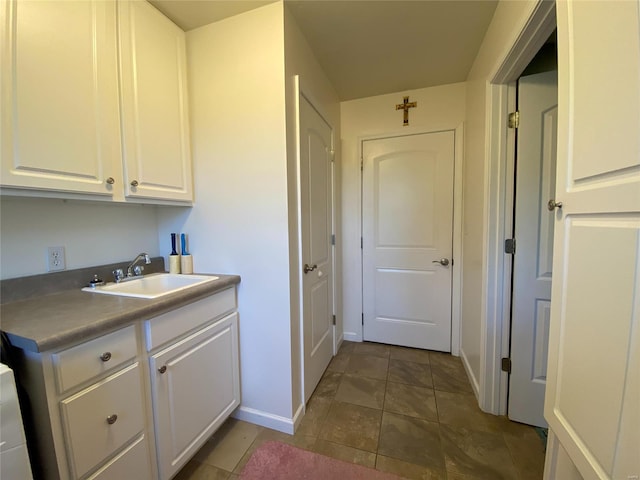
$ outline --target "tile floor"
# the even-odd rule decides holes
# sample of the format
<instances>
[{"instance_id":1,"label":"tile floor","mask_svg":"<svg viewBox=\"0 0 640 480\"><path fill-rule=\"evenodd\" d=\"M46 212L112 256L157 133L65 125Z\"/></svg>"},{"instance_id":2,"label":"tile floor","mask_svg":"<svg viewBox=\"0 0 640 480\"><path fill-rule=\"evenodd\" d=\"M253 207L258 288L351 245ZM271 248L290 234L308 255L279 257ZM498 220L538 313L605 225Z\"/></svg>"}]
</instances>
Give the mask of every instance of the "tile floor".
<instances>
[{"instance_id":1,"label":"tile floor","mask_svg":"<svg viewBox=\"0 0 640 480\"><path fill-rule=\"evenodd\" d=\"M289 435L230 418L203 447L178 475L176 480L235 480L254 450L267 440L277 440L343 460L394 473L408 479L443 479L456 480L479 479L508 479L525 480L542 478L544 459L543 443L533 428L482 412L478 407L460 359L446 354L371 343L356 343L344 342L338 354L333 359L308 404L307 412L294 436Z\"/></svg>"}]
</instances>

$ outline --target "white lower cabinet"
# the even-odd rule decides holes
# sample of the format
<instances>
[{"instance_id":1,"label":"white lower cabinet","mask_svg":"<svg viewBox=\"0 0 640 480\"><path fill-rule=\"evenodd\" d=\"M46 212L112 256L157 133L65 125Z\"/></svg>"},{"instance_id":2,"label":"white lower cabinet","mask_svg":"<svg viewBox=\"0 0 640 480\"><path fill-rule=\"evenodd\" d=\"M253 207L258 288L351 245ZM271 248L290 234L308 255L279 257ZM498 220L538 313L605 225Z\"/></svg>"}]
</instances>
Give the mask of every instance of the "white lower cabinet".
<instances>
[{"instance_id":1,"label":"white lower cabinet","mask_svg":"<svg viewBox=\"0 0 640 480\"><path fill-rule=\"evenodd\" d=\"M36 435L31 453L40 469L34 476L48 480L167 480L174 476L240 403L237 300L235 287L231 287L148 320L135 321L115 331L65 348L42 353L24 351L21 357L21 381L30 398Z\"/></svg>"},{"instance_id":2,"label":"white lower cabinet","mask_svg":"<svg viewBox=\"0 0 640 480\"><path fill-rule=\"evenodd\" d=\"M233 313L176 342L150 356L151 381L159 476L161 480L169 479L184 465L240 403L238 352L238 313Z\"/></svg>"}]
</instances>

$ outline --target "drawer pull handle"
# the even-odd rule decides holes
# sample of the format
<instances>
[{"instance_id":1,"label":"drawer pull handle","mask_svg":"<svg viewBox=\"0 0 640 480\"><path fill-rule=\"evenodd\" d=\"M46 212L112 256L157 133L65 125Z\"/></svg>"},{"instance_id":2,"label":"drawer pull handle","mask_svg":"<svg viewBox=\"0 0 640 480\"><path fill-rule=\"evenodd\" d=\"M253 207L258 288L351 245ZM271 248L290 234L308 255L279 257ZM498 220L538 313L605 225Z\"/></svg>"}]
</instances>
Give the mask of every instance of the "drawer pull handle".
<instances>
[{"instance_id":1,"label":"drawer pull handle","mask_svg":"<svg viewBox=\"0 0 640 480\"><path fill-rule=\"evenodd\" d=\"M106 362L110 360L112 356L111 352L107 352L109 351L105 352L101 355L100 354L100 359L104 362Z\"/></svg>"},{"instance_id":2,"label":"drawer pull handle","mask_svg":"<svg viewBox=\"0 0 640 480\"><path fill-rule=\"evenodd\" d=\"M117 414L112 414L107 417L106 420L109 425L113 425L117 420L118 417Z\"/></svg>"},{"instance_id":3,"label":"drawer pull handle","mask_svg":"<svg viewBox=\"0 0 640 480\"><path fill-rule=\"evenodd\" d=\"M158 369L158 371L160 374L164 374L165 373L167 369L166 365L164 365Z\"/></svg>"}]
</instances>

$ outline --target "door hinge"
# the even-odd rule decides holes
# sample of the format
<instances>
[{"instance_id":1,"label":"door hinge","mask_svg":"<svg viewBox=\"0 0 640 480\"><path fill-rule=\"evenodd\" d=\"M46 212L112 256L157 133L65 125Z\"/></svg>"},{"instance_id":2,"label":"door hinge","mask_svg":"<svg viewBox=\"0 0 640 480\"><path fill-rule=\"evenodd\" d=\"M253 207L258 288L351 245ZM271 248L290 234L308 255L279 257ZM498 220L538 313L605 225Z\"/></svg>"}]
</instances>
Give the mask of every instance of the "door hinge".
<instances>
[{"instance_id":1,"label":"door hinge","mask_svg":"<svg viewBox=\"0 0 640 480\"><path fill-rule=\"evenodd\" d=\"M363 161L361 158L361 165L360 163L361 171L362 173L363 169Z\"/></svg>"},{"instance_id":2,"label":"door hinge","mask_svg":"<svg viewBox=\"0 0 640 480\"><path fill-rule=\"evenodd\" d=\"M510 374L511 372L512 367L512 363L510 358L502 358L501 361L501 370Z\"/></svg>"},{"instance_id":3,"label":"door hinge","mask_svg":"<svg viewBox=\"0 0 640 480\"><path fill-rule=\"evenodd\" d=\"M517 111L510 113L508 117L508 127L518 129L519 125L520 116L518 111Z\"/></svg>"},{"instance_id":4,"label":"door hinge","mask_svg":"<svg viewBox=\"0 0 640 480\"><path fill-rule=\"evenodd\" d=\"M514 255L516 252L516 240L514 239L507 239L505 240L504 251L507 255L508 254Z\"/></svg>"},{"instance_id":5,"label":"door hinge","mask_svg":"<svg viewBox=\"0 0 640 480\"><path fill-rule=\"evenodd\" d=\"M336 245L336 239L335 234L332 234L331 237L331 245Z\"/></svg>"},{"instance_id":6,"label":"door hinge","mask_svg":"<svg viewBox=\"0 0 640 480\"><path fill-rule=\"evenodd\" d=\"M362 317L361 324L364 325L364 313L362 313Z\"/></svg>"},{"instance_id":7,"label":"door hinge","mask_svg":"<svg viewBox=\"0 0 640 480\"><path fill-rule=\"evenodd\" d=\"M336 315L332 315L332 323L335 327L336 323Z\"/></svg>"},{"instance_id":8,"label":"door hinge","mask_svg":"<svg viewBox=\"0 0 640 480\"><path fill-rule=\"evenodd\" d=\"M329 153L330 153L331 162L334 162L335 160L335 150L331 149Z\"/></svg>"},{"instance_id":9,"label":"door hinge","mask_svg":"<svg viewBox=\"0 0 640 480\"><path fill-rule=\"evenodd\" d=\"M361 237L361 249L363 249L363 237Z\"/></svg>"}]
</instances>

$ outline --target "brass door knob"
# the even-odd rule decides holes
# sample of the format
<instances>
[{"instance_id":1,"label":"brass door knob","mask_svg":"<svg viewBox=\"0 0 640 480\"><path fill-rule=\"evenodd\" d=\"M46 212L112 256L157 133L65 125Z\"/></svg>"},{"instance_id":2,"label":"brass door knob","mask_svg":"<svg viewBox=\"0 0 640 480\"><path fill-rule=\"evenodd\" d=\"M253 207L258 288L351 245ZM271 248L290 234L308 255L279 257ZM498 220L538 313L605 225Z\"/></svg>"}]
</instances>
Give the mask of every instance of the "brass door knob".
<instances>
[{"instance_id":1,"label":"brass door knob","mask_svg":"<svg viewBox=\"0 0 640 480\"><path fill-rule=\"evenodd\" d=\"M560 209L562 208L562 202L557 202L553 199L552 199L548 201L547 207L549 211L552 211L557 208Z\"/></svg>"}]
</instances>

